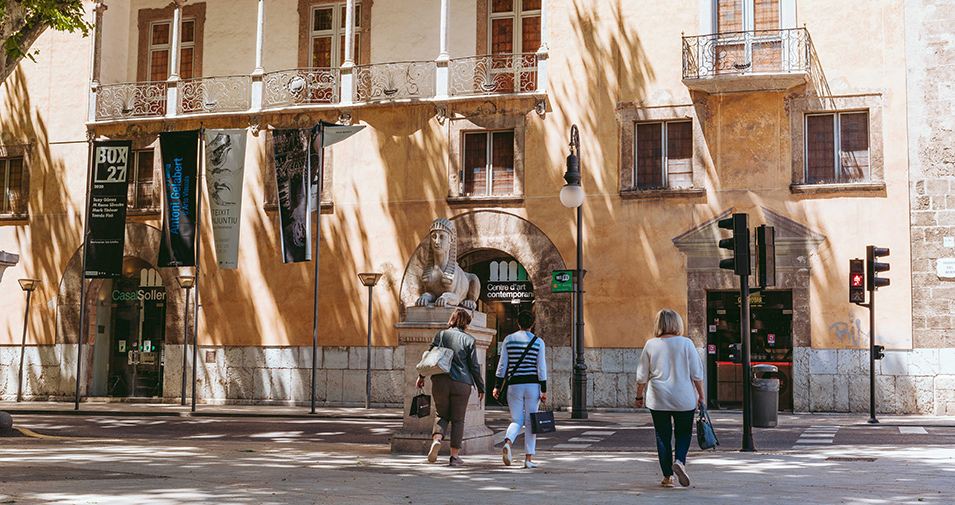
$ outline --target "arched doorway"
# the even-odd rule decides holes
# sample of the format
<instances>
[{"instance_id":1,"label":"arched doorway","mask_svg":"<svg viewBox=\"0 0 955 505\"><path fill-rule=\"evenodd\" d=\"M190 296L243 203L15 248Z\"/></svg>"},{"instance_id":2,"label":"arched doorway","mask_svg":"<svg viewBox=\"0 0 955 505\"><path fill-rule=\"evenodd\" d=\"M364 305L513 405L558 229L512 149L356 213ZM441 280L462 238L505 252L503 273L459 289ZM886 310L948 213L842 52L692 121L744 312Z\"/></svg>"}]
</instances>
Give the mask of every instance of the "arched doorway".
<instances>
[{"instance_id":1,"label":"arched doorway","mask_svg":"<svg viewBox=\"0 0 955 505\"><path fill-rule=\"evenodd\" d=\"M166 314L166 294L159 272L144 260L137 258L125 258L123 265L123 274L121 278L103 281L98 291L95 314L96 325L91 392L93 396L124 397L162 397Z\"/></svg>"}]
</instances>

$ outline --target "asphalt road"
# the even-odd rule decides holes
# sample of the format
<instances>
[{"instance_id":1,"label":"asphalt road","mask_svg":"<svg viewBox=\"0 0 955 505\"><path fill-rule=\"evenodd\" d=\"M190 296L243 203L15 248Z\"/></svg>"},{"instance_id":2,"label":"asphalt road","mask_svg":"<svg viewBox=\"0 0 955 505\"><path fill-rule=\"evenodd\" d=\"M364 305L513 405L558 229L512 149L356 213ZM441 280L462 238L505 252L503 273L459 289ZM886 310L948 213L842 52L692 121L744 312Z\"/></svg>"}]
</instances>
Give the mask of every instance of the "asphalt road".
<instances>
[{"instance_id":1,"label":"asphalt road","mask_svg":"<svg viewBox=\"0 0 955 505\"><path fill-rule=\"evenodd\" d=\"M76 415L19 415L14 416L14 426L43 437L98 438L106 439L250 442L269 442L277 444L325 443L388 445L392 434L402 427L399 419L275 417L212 417ZM777 428L754 428L754 446L759 451L795 451L831 446L906 445L955 445L955 422L920 423L919 418L890 420L879 424L868 424L866 416L819 416L781 415ZM557 413L558 432L538 437L538 449L544 451L593 451L604 452L627 451L655 451L655 441L649 413L639 412L626 414L610 414L592 413L589 420L573 420L565 413ZM711 413L722 450L739 450L742 446L741 416L737 413ZM505 411L489 411L487 423L500 441L508 422ZM23 436L22 432L7 432L6 436ZM514 447L522 450L522 436Z\"/></svg>"}]
</instances>

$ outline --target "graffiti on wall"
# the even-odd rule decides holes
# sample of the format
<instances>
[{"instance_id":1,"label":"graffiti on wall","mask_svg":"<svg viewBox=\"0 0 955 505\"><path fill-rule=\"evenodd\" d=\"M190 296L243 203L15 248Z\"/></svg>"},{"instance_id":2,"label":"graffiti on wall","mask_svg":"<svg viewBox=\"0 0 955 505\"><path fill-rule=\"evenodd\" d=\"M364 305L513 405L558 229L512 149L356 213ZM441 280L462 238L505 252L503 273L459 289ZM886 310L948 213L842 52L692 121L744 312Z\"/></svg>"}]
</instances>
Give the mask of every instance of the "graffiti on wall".
<instances>
[{"instance_id":1,"label":"graffiti on wall","mask_svg":"<svg viewBox=\"0 0 955 505\"><path fill-rule=\"evenodd\" d=\"M849 317L850 321L838 321L831 324L828 329L846 348L867 348L869 344L869 332L863 330L863 320L859 318L853 318L853 314L849 312ZM907 339L889 340L881 335L877 335L875 339L876 343L887 346L901 346L907 343Z\"/></svg>"}]
</instances>

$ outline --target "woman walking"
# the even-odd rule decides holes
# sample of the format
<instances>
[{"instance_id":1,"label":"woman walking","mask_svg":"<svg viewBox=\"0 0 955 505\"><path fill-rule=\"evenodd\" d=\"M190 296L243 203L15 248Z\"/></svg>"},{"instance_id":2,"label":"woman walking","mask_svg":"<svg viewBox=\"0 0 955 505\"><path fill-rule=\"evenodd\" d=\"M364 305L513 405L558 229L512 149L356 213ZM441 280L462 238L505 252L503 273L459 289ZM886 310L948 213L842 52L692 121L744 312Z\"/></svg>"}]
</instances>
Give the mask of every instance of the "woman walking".
<instances>
[{"instance_id":1,"label":"woman walking","mask_svg":"<svg viewBox=\"0 0 955 505\"><path fill-rule=\"evenodd\" d=\"M650 409L656 435L659 461L664 477L661 484L666 487L673 487L677 478L682 486L689 486L690 481L686 469L686 458L692 436L692 427L696 406L703 403L703 366L697 350L691 340L683 336L683 322L678 313L664 308L655 317L653 338L647 342L639 359L637 370L637 392L634 406L641 408L645 406ZM675 435L675 459L670 439Z\"/></svg>"},{"instance_id":2,"label":"woman walking","mask_svg":"<svg viewBox=\"0 0 955 505\"><path fill-rule=\"evenodd\" d=\"M503 464L510 466L512 459L511 444L523 428L530 425L530 414L538 412L539 402L547 400L546 385L547 378L544 342L529 331L533 327L535 320L533 313L525 311L518 314L518 323L520 330L509 335L504 339L500 358L496 373L497 381L492 395L497 399L506 378L507 382L506 398L512 420L506 431L503 452ZM538 466L531 460L536 451L536 435L529 429L525 429L525 468L534 468Z\"/></svg>"},{"instance_id":3,"label":"woman walking","mask_svg":"<svg viewBox=\"0 0 955 505\"><path fill-rule=\"evenodd\" d=\"M434 464L440 451L442 440L449 435L448 427L450 423L450 466L460 466L464 464L458 456L462 444L466 411L472 387L477 386L479 401L484 399L485 388L481 367L478 362L474 337L465 332L472 319L466 310L456 309L449 318L448 329L437 332L429 349L440 346L453 350L453 355L449 373L432 375L432 395L437 418L433 430L433 439L428 455L428 461ZM415 384L419 388L423 388L425 379L420 374Z\"/></svg>"}]
</instances>

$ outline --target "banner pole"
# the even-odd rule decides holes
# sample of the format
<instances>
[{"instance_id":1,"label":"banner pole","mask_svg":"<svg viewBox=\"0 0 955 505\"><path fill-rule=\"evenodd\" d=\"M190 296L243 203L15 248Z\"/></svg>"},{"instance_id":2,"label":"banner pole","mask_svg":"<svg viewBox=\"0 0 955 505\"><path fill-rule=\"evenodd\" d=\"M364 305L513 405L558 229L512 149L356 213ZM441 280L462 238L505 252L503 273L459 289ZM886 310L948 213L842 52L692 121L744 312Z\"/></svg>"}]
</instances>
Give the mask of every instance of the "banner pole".
<instances>
[{"instance_id":1,"label":"banner pole","mask_svg":"<svg viewBox=\"0 0 955 505\"><path fill-rule=\"evenodd\" d=\"M74 410L79 410L81 377L82 371L82 344L85 332L86 275L88 246L87 242L89 231L89 201L91 192L93 163L94 155L94 140L91 134L88 143L89 148L86 193L86 208L84 224L82 269L80 277L80 285L81 289L78 342L77 345L77 360L75 402Z\"/></svg>"},{"instance_id":2,"label":"banner pole","mask_svg":"<svg viewBox=\"0 0 955 505\"><path fill-rule=\"evenodd\" d=\"M198 138L199 146L197 153L196 202L196 211L195 234L194 238L195 246L195 283L194 316L193 320L194 324L192 372L192 392L191 411L196 412L196 400L197 394L196 390L197 378L198 318L199 302L200 253L201 237L200 233L201 217L201 210L202 192L201 187L202 173L204 169L204 129L201 121Z\"/></svg>"},{"instance_id":3,"label":"banner pole","mask_svg":"<svg viewBox=\"0 0 955 505\"><path fill-rule=\"evenodd\" d=\"M321 197L323 186L324 142L324 123L318 122L317 129L319 161L317 169L318 189L316 199L316 208L317 214L315 230L314 263L315 272L314 285L313 341L312 352L311 408L310 413L316 414L316 389L317 367L318 327L318 304L320 243L321 223ZM309 176L311 176L311 157L310 152L307 158ZM315 142L314 135L311 142Z\"/></svg>"}]
</instances>

